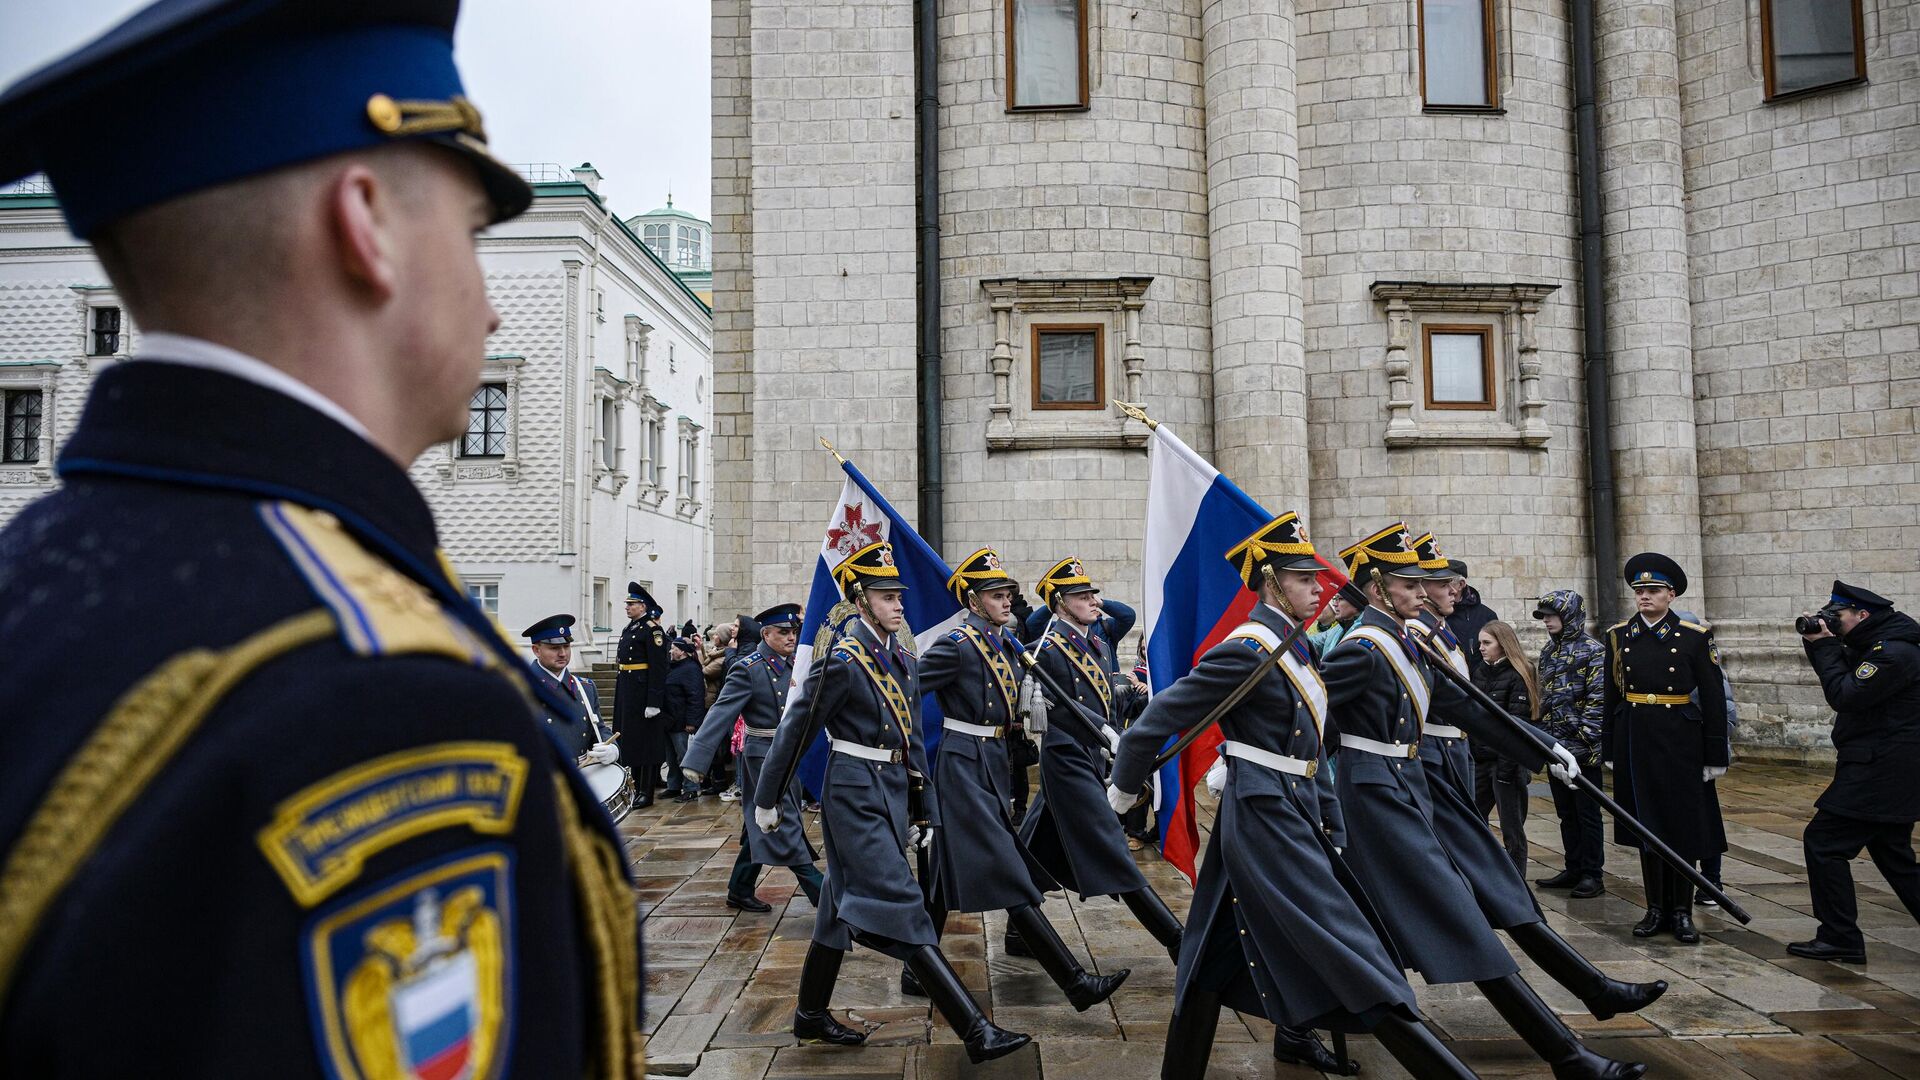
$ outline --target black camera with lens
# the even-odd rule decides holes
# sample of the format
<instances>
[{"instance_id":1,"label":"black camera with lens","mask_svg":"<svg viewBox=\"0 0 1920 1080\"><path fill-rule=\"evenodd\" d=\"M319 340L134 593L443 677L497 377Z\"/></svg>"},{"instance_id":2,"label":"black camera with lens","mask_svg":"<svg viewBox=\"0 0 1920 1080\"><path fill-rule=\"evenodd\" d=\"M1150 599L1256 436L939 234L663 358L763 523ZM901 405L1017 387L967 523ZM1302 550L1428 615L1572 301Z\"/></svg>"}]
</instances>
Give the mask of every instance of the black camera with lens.
<instances>
[{"instance_id":1,"label":"black camera with lens","mask_svg":"<svg viewBox=\"0 0 1920 1080\"><path fill-rule=\"evenodd\" d=\"M1841 632L1835 615L1823 612L1810 615L1801 615L1796 618L1795 627L1797 633L1804 636L1818 634L1824 628L1826 632L1838 636Z\"/></svg>"}]
</instances>

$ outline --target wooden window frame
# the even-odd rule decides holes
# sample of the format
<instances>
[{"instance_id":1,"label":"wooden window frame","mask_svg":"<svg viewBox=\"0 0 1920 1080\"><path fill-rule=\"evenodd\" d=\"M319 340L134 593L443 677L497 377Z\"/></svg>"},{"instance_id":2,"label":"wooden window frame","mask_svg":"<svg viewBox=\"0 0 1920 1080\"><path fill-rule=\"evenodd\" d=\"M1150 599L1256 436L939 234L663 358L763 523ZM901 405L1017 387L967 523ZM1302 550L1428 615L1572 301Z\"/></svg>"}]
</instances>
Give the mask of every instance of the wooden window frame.
<instances>
[{"instance_id":1,"label":"wooden window frame","mask_svg":"<svg viewBox=\"0 0 1920 1080\"><path fill-rule=\"evenodd\" d=\"M1423 391L1425 408L1432 410L1459 411L1498 411L1498 394L1494 382L1495 368L1493 357L1493 327L1485 324L1422 324L1422 344ZM1484 400L1476 402L1437 402L1434 397L1434 358L1431 344L1434 333L1457 335L1477 335L1481 343L1481 352Z\"/></svg>"},{"instance_id":2,"label":"wooden window frame","mask_svg":"<svg viewBox=\"0 0 1920 1080\"><path fill-rule=\"evenodd\" d=\"M483 419L483 427L479 433L481 452L469 452L467 440L476 433L465 430L460 437L457 457L466 460L497 460L507 457L511 448L511 436L514 420L513 414L514 399L505 382L484 382L475 390L475 397L490 389L499 389L502 400L498 410L484 404L479 407L484 417L490 417L496 410L502 419L498 434L502 441L502 450L498 453L487 451L488 440L495 434L494 428ZM469 421L475 408L470 397L469 408Z\"/></svg>"},{"instance_id":3,"label":"wooden window frame","mask_svg":"<svg viewBox=\"0 0 1920 1080\"><path fill-rule=\"evenodd\" d=\"M1467 112L1472 113L1497 113L1503 111L1500 101L1498 83L1498 71L1493 0L1481 0L1483 15L1484 60L1483 64L1487 103L1483 105L1461 104L1436 104L1428 101L1426 72L1427 60L1425 44L1424 11L1426 0L1417 0L1416 7L1417 40L1419 59L1419 88L1423 111L1439 113Z\"/></svg>"},{"instance_id":4,"label":"wooden window frame","mask_svg":"<svg viewBox=\"0 0 1920 1080\"><path fill-rule=\"evenodd\" d=\"M90 358L113 357L121 354L125 345L126 317L124 310L117 305L110 304L91 305L87 309L87 327L88 339L86 356ZM113 312L113 330L100 330L100 324L106 312ZM102 351L103 337L111 337L110 347Z\"/></svg>"},{"instance_id":5,"label":"wooden window frame","mask_svg":"<svg viewBox=\"0 0 1920 1080\"><path fill-rule=\"evenodd\" d=\"M1090 108L1089 15L1090 0L1076 0L1078 18L1079 72L1080 94L1078 104L1047 104L1025 105L1017 103L1017 66L1014 25L1016 0L1004 0L1006 55L1006 111L1010 113L1084 111Z\"/></svg>"},{"instance_id":6,"label":"wooden window frame","mask_svg":"<svg viewBox=\"0 0 1920 1080\"><path fill-rule=\"evenodd\" d=\"M1030 402L1033 412L1106 410L1107 405L1104 356L1105 323L1040 323L1036 322L1030 326ZM1092 333L1094 340L1093 400L1089 402L1044 402L1041 397L1041 336L1050 333Z\"/></svg>"},{"instance_id":7,"label":"wooden window frame","mask_svg":"<svg viewBox=\"0 0 1920 1080\"><path fill-rule=\"evenodd\" d=\"M1760 0L1759 9L1764 79L1764 102L1788 101L1819 93L1861 85L1867 82L1866 53L1864 34L1864 17L1862 0L1851 0L1854 35L1855 74L1849 79L1776 93L1775 51L1773 46L1772 9L1773 0Z\"/></svg>"}]
</instances>

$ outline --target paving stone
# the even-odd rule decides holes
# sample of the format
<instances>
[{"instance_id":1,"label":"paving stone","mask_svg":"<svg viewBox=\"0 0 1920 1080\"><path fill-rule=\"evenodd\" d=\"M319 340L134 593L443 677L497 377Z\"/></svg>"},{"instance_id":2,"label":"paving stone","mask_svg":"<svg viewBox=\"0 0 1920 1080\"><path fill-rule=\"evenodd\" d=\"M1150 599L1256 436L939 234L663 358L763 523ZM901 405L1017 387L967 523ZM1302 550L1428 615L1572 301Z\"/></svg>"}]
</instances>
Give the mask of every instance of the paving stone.
<instances>
[{"instance_id":1,"label":"paving stone","mask_svg":"<svg viewBox=\"0 0 1920 1080\"><path fill-rule=\"evenodd\" d=\"M1804 1080L1808 1077L1818 1077L1822 1080L1887 1080L1893 1074L1835 1042L1816 1036L1786 1035L1763 1038L1713 1037L1699 1039L1698 1043L1756 1080Z\"/></svg>"},{"instance_id":2,"label":"paving stone","mask_svg":"<svg viewBox=\"0 0 1920 1080\"><path fill-rule=\"evenodd\" d=\"M1789 1010L1798 1011L1871 1008L1858 1000L1782 970L1772 976L1753 976L1729 978L1701 978L1697 980L1702 986L1758 1012L1769 1014Z\"/></svg>"},{"instance_id":3,"label":"paving stone","mask_svg":"<svg viewBox=\"0 0 1920 1080\"><path fill-rule=\"evenodd\" d=\"M1835 1035L1835 1042L1898 1077L1920 1077L1920 1041L1910 1036L1863 1034L1859 1035Z\"/></svg>"}]
</instances>

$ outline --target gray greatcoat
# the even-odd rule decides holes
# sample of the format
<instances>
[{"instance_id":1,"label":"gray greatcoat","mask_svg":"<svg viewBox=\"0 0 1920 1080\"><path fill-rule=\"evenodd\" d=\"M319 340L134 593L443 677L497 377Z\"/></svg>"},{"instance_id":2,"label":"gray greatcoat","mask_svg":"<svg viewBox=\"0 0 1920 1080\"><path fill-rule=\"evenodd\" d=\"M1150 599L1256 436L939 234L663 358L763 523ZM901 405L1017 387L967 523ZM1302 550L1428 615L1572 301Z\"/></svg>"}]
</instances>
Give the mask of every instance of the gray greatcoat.
<instances>
[{"instance_id":1,"label":"gray greatcoat","mask_svg":"<svg viewBox=\"0 0 1920 1080\"><path fill-rule=\"evenodd\" d=\"M1093 746L1070 720L1050 715L1040 760L1041 786L1024 819L1020 838L1030 855L1062 886L1083 896L1116 895L1148 887L1128 848L1124 828L1105 799L1106 773L1101 747ZM1106 720L1104 727L1119 730L1114 711L1119 699L1109 680L1098 685L1069 655L1068 649L1088 660L1106 681L1104 659L1083 635L1064 620L1054 619L1038 647L1036 661L1058 686L1072 692L1075 700ZM1056 701L1053 711L1063 711L1069 706Z\"/></svg>"},{"instance_id":2,"label":"gray greatcoat","mask_svg":"<svg viewBox=\"0 0 1920 1080\"><path fill-rule=\"evenodd\" d=\"M900 762L874 762L836 751L829 758L820 799L827 871L812 939L831 948L847 950L855 940L904 961L920 947L938 943L905 849L909 815L909 770L918 778L927 774L919 709L920 692L913 656L880 638L863 620L855 620L834 647L814 659L804 690L806 698L779 726L753 794L756 806L773 807L788 796L780 781L796 757L804 754L823 725L829 737L899 753ZM874 679L856 658L855 642L902 691L907 712L905 730ZM923 792L925 817L936 825L940 821L932 787Z\"/></svg>"},{"instance_id":3,"label":"gray greatcoat","mask_svg":"<svg viewBox=\"0 0 1920 1080\"><path fill-rule=\"evenodd\" d=\"M1350 748L1339 752L1336 765L1337 789L1351 840L1345 856L1365 887L1403 959L1430 983L1480 981L1517 973L1517 966L1480 910L1468 869L1455 861L1431 821L1429 781L1420 757L1398 759ZM1412 747L1418 746L1421 722L1415 704L1387 656L1373 642L1355 635L1361 627L1379 627L1402 649L1416 675L1430 690L1435 708L1445 708L1457 719L1466 712L1464 693L1447 681L1439 684L1392 617L1370 606L1322 663L1334 724L1341 735ZM1510 756L1523 761L1535 756L1514 747ZM1508 754L1510 741L1489 742Z\"/></svg>"},{"instance_id":4,"label":"gray greatcoat","mask_svg":"<svg viewBox=\"0 0 1920 1080\"><path fill-rule=\"evenodd\" d=\"M1112 782L1123 791L1140 791L1165 740L1193 726L1263 663L1269 672L1218 724L1224 739L1318 765L1314 778L1299 777L1243 758L1227 757L1228 777L1214 829L1199 873L1177 967L1175 1012L1194 988L1219 993L1227 1006L1291 1026L1353 1031L1370 1029L1387 1010L1412 1018L1415 998L1390 948L1382 940L1358 883L1333 849L1346 844L1343 818L1323 756L1321 732L1312 707L1286 673L1272 666L1267 648L1243 629L1206 653L1190 673L1154 697L1122 739ZM1252 618L1283 640L1292 627L1276 610L1260 604ZM1318 682L1304 638L1295 649L1306 678Z\"/></svg>"},{"instance_id":5,"label":"gray greatcoat","mask_svg":"<svg viewBox=\"0 0 1920 1080\"><path fill-rule=\"evenodd\" d=\"M1022 672L1019 641L970 614L965 625L930 644L917 665L921 689L934 694L947 721L936 755L933 778L942 806L942 826L932 849L933 896L938 906L950 911L981 912L1041 905L1044 891L1059 887L1045 871L1031 860L1020 843L1010 815L1011 792L1004 729L1012 722L1010 711ZM1002 729L1001 737L984 737L956 731L950 724L954 721ZM1003 660L1012 682L1004 686L980 648L985 647Z\"/></svg>"},{"instance_id":6,"label":"gray greatcoat","mask_svg":"<svg viewBox=\"0 0 1920 1080\"><path fill-rule=\"evenodd\" d=\"M727 673L718 697L691 739L681 765L685 768L706 776L721 745L731 737L736 718L745 717L747 729L738 761L741 792L754 792L773 738L755 731L770 732L777 728L789 694L789 661L767 651L764 644L736 662ZM770 834L757 827L747 801L741 801L745 840L750 859L757 864L797 867L812 864L818 857L805 834L800 787L796 780L782 800L780 825Z\"/></svg>"}]
</instances>

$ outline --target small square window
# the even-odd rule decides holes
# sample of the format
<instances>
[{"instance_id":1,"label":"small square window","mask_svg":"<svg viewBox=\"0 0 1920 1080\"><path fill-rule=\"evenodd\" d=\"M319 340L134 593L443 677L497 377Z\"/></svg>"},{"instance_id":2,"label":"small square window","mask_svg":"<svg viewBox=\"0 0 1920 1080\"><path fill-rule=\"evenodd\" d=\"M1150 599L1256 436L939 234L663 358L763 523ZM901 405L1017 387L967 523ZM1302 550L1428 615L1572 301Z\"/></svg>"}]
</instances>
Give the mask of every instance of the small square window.
<instances>
[{"instance_id":1,"label":"small square window","mask_svg":"<svg viewBox=\"0 0 1920 1080\"><path fill-rule=\"evenodd\" d=\"M1438 109L1493 109L1498 107L1492 0L1419 0L1419 35L1421 54L1421 89L1425 106Z\"/></svg>"},{"instance_id":2,"label":"small square window","mask_svg":"<svg viewBox=\"0 0 1920 1080\"><path fill-rule=\"evenodd\" d=\"M506 387L502 384L484 384L475 391L470 403L468 428L462 439L460 457L504 457L507 451L508 433L508 399Z\"/></svg>"},{"instance_id":3,"label":"small square window","mask_svg":"<svg viewBox=\"0 0 1920 1080\"><path fill-rule=\"evenodd\" d=\"M499 613L499 581L483 582L468 581L466 587L468 596L474 603L489 614L497 617Z\"/></svg>"},{"instance_id":4,"label":"small square window","mask_svg":"<svg viewBox=\"0 0 1920 1080\"><path fill-rule=\"evenodd\" d=\"M673 226L669 224L644 224L643 229L643 243L657 255L661 260L670 262L673 256Z\"/></svg>"},{"instance_id":5,"label":"small square window","mask_svg":"<svg viewBox=\"0 0 1920 1080\"><path fill-rule=\"evenodd\" d=\"M1007 62L1008 109L1083 109L1089 105L1086 0L1006 0L1008 33Z\"/></svg>"},{"instance_id":6,"label":"small square window","mask_svg":"<svg viewBox=\"0 0 1920 1080\"><path fill-rule=\"evenodd\" d=\"M7 463L36 464L40 458L40 448L43 400L42 391L37 389L0 390L0 405L4 410L4 444L0 459Z\"/></svg>"},{"instance_id":7,"label":"small square window","mask_svg":"<svg viewBox=\"0 0 1920 1080\"><path fill-rule=\"evenodd\" d=\"M1769 100L1860 82L1866 79L1864 32L1860 0L1761 0L1761 18L1766 95Z\"/></svg>"},{"instance_id":8,"label":"small square window","mask_svg":"<svg viewBox=\"0 0 1920 1080\"><path fill-rule=\"evenodd\" d=\"M97 306L90 309L89 344L88 355L94 357L105 357L117 355L121 350L122 312L118 306Z\"/></svg>"},{"instance_id":9,"label":"small square window","mask_svg":"<svg viewBox=\"0 0 1920 1080\"><path fill-rule=\"evenodd\" d=\"M1105 408L1103 326L1097 325L1034 325L1032 333L1033 374L1032 408L1037 409L1101 409Z\"/></svg>"},{"instance_id":10,"label":"small square window","mask_svg":"<svg viewBox=\"0 0 1920 1080\"><path fill-rule=\"evenodd\" d=\"M1431 409L1456 410L1494 410L1491 328L1486 326L1453 326L1428 324L1422 328L1426 375L1426 406Z\"/></svg>"}]
</instances>

